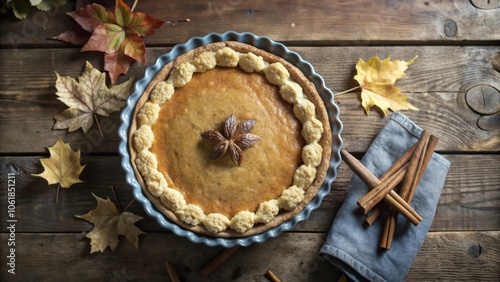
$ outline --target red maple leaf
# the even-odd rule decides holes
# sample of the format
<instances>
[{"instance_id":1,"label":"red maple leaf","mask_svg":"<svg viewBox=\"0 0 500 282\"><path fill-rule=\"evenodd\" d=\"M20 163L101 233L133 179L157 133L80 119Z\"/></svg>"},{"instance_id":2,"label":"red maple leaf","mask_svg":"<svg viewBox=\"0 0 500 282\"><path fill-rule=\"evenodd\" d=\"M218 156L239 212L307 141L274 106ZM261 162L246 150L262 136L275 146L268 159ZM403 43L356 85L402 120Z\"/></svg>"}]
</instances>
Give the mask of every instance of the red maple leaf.
<instances>
[{"instance_id":1,"label":"red maple leaf","mask_svg":"<svg viewBox=\"0 0 500 282\"><path fill-rule=\"evenodd\" d=\"M71 28L64 32L52 38L66 42L76 45L83 45L87 42L91 35L93 30L87 31L81 26L75 22ZM104 7L111 8L115 4L115 0L77 0L75 6L75 11L79 10L93 3L97 3ZM75 14L75 12L71 12L67 15Z\"/></svg>"},{"instance_id":2,"label":"red maple leaf","mask_svg":"<svg viewBox=\"0 0 500 282\"><path fill-rule=\"evenodd\" d=\"M99 51L105 53L105 64L104 69L109 72L113 85L120 74L126 74L131 63L135 61L145 62L145 58L146 50L143 38L154 33L154 30L160 27L165 22L141 12L132 12L130 8L121 0L116 0L116 3L114 12L107 8L99 4L92 4L88 5L67 14L78 23L81 29L72 29L54 38L73 43L86 43L80 51ZM82 30L92 34L88 37L80 36Z\"/></svg>"}]
</instances>

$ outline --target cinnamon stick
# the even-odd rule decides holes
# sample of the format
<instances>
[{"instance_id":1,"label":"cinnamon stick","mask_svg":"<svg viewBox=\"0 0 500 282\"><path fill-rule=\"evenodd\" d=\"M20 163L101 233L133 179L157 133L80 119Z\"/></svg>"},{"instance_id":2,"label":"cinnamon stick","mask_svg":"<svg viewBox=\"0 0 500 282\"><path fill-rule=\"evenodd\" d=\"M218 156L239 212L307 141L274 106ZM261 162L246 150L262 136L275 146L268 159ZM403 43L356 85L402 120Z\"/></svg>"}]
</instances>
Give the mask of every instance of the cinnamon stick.
<instances>
[{"instance_id":1,"label":"cinnamon stick","mask_svg":"<svg viewBox=\"0 0 500 282\"><path fill-rule=\"evenodd\" d=\"M405 176L400 192L401 197L406 200L408 193L416 175L421 158L425 150L430 136L427 131L423 131L417 143L417 147L414 152L411 158L408 166L408 170ZM391 247L395 229L397 219L397 215L394 208L390 208L388 215L385 221L379 245L381 248L388 249Z\"/></svg>"},{"instance_id":2,"label":"cinnamon stick","mask_svg":"<svg viewBox=\"0 0 500 282\"><path fill-rule=\"evenodd\" d=\"M418 144L416 143L410 147L380 178L381 183L383 181L392 175L398 170L405 164L409 162ZM388 206L385 202L380 202L382 203L377 204L370 215L365 218L365 222L370 226L378 217Z\"/></svg>"},{"instance_id":3,"label":"cinnamon stick","mask_svg":"<svg viewBox=\"0 0 500 282\"><path fill-rule=\"evenodd\" d=\"M421 179L434 152L436 147L439 140L439 138L433 135L431 135L428 141L427 147L420 162L417 171L417 176L415 177L413 182L410 188L410 190L406 198L406 202L410 203L413 197L415 191Z\"/></svg>"},{"instance_id":4,"label":"cinnamon stick","mask_svg":"<svg viewBox=\"0 0 500 282\"><path fill-rule=\"evenodd\" d=\"M411 159L408 167L408 171L406 175L399 193L403 199L407 200L408 194L411 190L411 186L414 185L415 180L418 176L418 170L419 164L423 160L423 156L425 153L430 136L430 135L427 131L423 131L419 140L417 143L417 147Z\"/></svg>"},{"instance_id":5,"label":"cinnamon stick","mask_svg":"<svg viewBox=\"0 0 500 282\"><path fill-rule=\"evenodd\" d=\"M356 158L346 151L342 149L341 154L344 161L365 183L370 189L380 184L380 180L375 176L360 162ZM385 196L384 201L394 206L398 211L415 225L419 224L421 220L421 217L395 192L392 190Z\"/></svg>"},{"instance_id":6,"label":"cinnamon stick","mask_svg":"<svg viewBox=\"0 0 500 282\"><path fill-rule=\"evenodd\" d=\"M404 165L409 162L417 146L417 143L416 143L410 147L390 168L378 179L382 182L383 181L392 175L396 172Z\"/></svg>"},{"instance_id":7,"label":"cinnamon stick","mask_svg":"<svg viewBox=\"0 0 500 282\"><path fill-rule=\"evenodd\" d=\"M207 276L214 271L219 267L235 252L241 247L237 245L237 246L230 248L225 249L215 257L206 265L202 268L201 273L205 276Z\"/></svg>"},{"instance_id":8,"label":"cinnamon stick","mask_svg":"<svg viewBox=\"0 0 500 282\"><path fill-rule=\"evenodd\" d=\"M281 281L270 269L269 271L268 269L267 274L272 281L275 282L281 282Z\"/></svg>"},{"instance_id":9,"label":"cinnamon stick","mask_svg":"<svg viewBox=\"0 0 500 282\"><path fill-rule=\"evenodd\" d=\"M357 159L344 149L341 149L340 154L341 152L342 159L351 169L357 175L361 178L370 189L374 187L379 184L380 184L380 180L375 176Z\"/></svg>"},{"instance_id":10,"label":"cinnamon stick","mask_svg":"<svg viewBox=\"0 0 500 282\"><path fill-rule=\"evenodd\" d=\"M423 131L419 140L417 143L417 147L409 163L408 170L401 189L400 192L401 197L408 203L410 202L426 167L431 157L437 143L437 137L431 135L427 132ZM394 234L397 217L397 212L392 208L391 208L385 221L380 243L380 248L390 249Z\"/></svg>"},{"instance_id":11,"label":"cinnamon stick","mask_svg":"<svg viewBox=\"0 0 500 282\"><path fill-rule=\"evenodd\" d=\"M375 205L382 201L389 192L397 185L402 181L405 176L407 170L408 164L403 165L397 172L383 180L381 183L369 191L369 192L359 199L357 203L360 209L363 214L367 214Z\"/></svg>"},{"instance_id":12,"label":"cinnamon stick","mask_svg":"<svg viewBox=\"0 0 500 282\"><path fill-rule=\"evenodd\" d=\"M170 280L170 281L175 282L180 282L179 276L177 274L173 265L170 261L167 261L165 264Z\"/></svg>"},{"instance_id":13,"label":"cinnamon stick","mask_svg":"<svg viewBox=\"0 0 500 282\"><path fill-rule=\"evenodd\" d=\"M392 244L397 218L397 214L396 210L392 207L389 207L389 209L387 217L384 223L382 234L380 240L379 247L385 249L390 249Z\"/></svg>"}]
</instances>

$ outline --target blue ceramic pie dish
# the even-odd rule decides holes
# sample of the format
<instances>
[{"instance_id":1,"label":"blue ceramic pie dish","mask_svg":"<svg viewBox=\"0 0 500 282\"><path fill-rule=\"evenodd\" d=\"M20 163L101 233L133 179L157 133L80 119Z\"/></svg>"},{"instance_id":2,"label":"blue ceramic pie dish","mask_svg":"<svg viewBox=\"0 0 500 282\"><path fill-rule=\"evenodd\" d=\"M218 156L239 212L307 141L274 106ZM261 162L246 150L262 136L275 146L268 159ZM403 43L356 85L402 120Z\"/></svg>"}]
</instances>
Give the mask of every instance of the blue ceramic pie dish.
<instances>
[{"instance_id":1,"label":"blue ceramic pie dish","mask_svg":"<svg viewBox=\"0 0 500 282\"><path fill-rule=\"evenodd\" d=\"M331 191L331 186L337 175L337 169L341 161L340 152L342 145L342 140L340 136L342 129L342 124L339 118L339 110L333 99L333 93L326 87L323 78L315 72L311 64L304 60L295 52L288 50L283 44L275 42L267 37L254 35L250 33L240 33L229 31L222 34L212 33L202 37L193 37L186 42L175 46L168 52L159 56L154 65L147 68L143 77L135 83L134 91L127 100L126 106L121 113L121 119L122 123L118 131L120 139L119 152L122 158L121 165L125 172L127 182L132 188L134 197L144 208L147 214L155 219L160 226L179 236L184 237L195 243L202 243L208 246L222 246L228 248L238 245L247 247L253 243L261 243L270 238L274 238L286 231L291 231L298 223L307 219L313 211L319 207L323 199ZM144 193L135 175L130 159L128 144L128 139L131 121L136 103L148 85L159 71L168 63L183 53L207 44L222 41L235 41L252 45L258 48L281 57L299 68L310 81L314 83L324 103L327 110L332 133L332 151L330 163L324 182L317 194L305 207L302 211L289 220L271 229L259 234L251 235L247 237L229 238L220 238L203 235L185 229L175 223L158 211Z\"/></svg>"}]
</instances>

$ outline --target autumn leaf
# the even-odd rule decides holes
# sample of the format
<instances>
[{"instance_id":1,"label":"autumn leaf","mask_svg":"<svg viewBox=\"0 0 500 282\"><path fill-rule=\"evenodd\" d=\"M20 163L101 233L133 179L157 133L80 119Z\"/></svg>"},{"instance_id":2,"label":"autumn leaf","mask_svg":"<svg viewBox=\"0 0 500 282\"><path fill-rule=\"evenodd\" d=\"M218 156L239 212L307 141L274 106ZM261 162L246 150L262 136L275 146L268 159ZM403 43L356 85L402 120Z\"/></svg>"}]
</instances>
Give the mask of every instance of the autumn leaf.
<instances>
[{"instance_id":1,"label":"autumn leaf","mask_svg":"<svg viewBox=\"0 0 500 282\"><path fill-rule=\"evenodd\" d=\"M66 42L76 45L84 45L88 40L92 34L92 30L88 31L81 26L75 22L71 28L64 32L56 36L52 37L52 39L60 40ZM92 4L93 0L77 0L75 4L75 10L80 10L88 5ZM115 1L106 0L108 1L99 1L102 6L108 7L112 7ZM88 13L84 13L88 10L81 10L87 17L92 17L92 14ZM70 15L76 12L71 12L67 14ZM111 1L113 3L107 3Z\"/></svg>"},{"instance_id":2,"label":"autumn leaf","mask_svg":"<svg viewBox=\"0 0 500 282\"><path fill-rule=\"evenodd\" d=\"M381 61L378 56L374 56L365 62L360 58L356 66L357 74L353 77L360 85L362 90L361 95L362 105L368 115L372 106L378 106L383 112L387 116L387 109L391 109L394 112L407 109L419 110L409 103L406 95L400 93L400 89L393 85L397 79L405 77L405 72L409 65L413 63L417 56L408 61L395 60L391 61L389 57Z\"/></svg>"},{"instance_id":3,"label":"autumn leaf","mask_svg":"<svg viewBox=\"0 0 500 282\"><path fill-rule=\"evenodd\" d=\"M118 110L125 105L125 101L129 95L133 77L121 84L115 85L110 88L106 87L106 75L96 69L88 62L86 62L85 68L82 74L77 81L70 77L63 77L56 73L57 77L56 84L58 99L70 107L55 117L56 122L53 129L67 129L71 132L81 128L85 134L91 127L95 119L97 122L97 115L106 116ZM100 130L102 136L102 131Z\"/></svg>"},{"instance_id":4,"label":"autumn leaf","mask_svg":"<svg viewBox=\"0 0 500 282\"><path fill-rule=\"evenodd\" d=\"M134 12L121 0L117 0L113 11L99 4L91 4L83 7L72 12L68 13L79 25L82 29L74 28L53 38L76 44L81 44L86 42L80 51L99 51L105 53L105 70L109 71L111 80L114 85L119 74L126 74L131 63L135 61L145 62L145 58L146 50L143 38L154 33L154 30L161 26L165 22L140 12ZM84 31L92 34L87 38Z\"/></svg>"},{"instance_id":5,"label":"autumn leaf","mask_svg":"<svg viewBox=\"0 0 500 282\"><path fill-rule=\"evenodd\" d=\"M41 177L47 180L49 185L55 184L59 184L58 187L56 197L56 203L58 200L58 196L59 188L69 188L74 184L84 182L79 179L80 172L81 173L86 165L80 166L80 150L74 152L68 144L63 142L60 137L53 147L48 147L50 154L50 158L39 159L45 170L39 174L33 174L33 176Z\"/></svg>"},{"instance_id":6,"label":"autumn leaf","mask_svg":"<svg viewBox=\"0 0 500 282\"><path fill-rule=\"evenodd\" d=\"M97 201L97 207L84 215L75 215L75 217L83 219L93 224L94 228L85 236L91 240L91 253L98 252L102 252L109 246L113 253L119 241L119 235L123 235L127 240L137 248L138 248L138 236L145 233L133 224L143 218L127 211L121 212L113 202L108 198L104 199L92 194Z\"/></svg>"},{"instance_id":7,"label":"autumn leaf","mask_svg":"<svg viewBox=\"0 0 500 282\"><path fill-rule=\"evenodd\" d=\"M337 93L335 95L343 94L355 89L362 88L361 94L362 106L364 107L366 114L369 114L371 107L376 106L381 109L385 116L387 114L387 110L390 109L394 112L407 109L419 110L409 103L407 96L401 93L399 88L395 87L394 84L398 79L405 77L405 72L409 65L413 63L417 56L408 61L396 60L391 61L389 57L381 61L377 55L364 62L361 58L356 65L357 74L353 78L361 85L343 92Z\"/></svg>"}]
</instances>

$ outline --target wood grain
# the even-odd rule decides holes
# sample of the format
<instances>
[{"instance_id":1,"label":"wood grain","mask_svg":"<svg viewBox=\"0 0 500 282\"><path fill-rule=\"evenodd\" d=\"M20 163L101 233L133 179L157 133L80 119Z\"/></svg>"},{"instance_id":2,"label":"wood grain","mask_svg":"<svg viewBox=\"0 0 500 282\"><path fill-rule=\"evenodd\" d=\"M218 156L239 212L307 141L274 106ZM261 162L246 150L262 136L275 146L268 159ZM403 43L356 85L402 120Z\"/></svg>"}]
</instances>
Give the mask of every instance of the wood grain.
<instances>
[{"instance_id":1,"label":"wood grain","mask_svg":"<svg viewBox=\"0 0 500 282\"><path fill-rule=\"evenodd\" d=\"M115 280L165 281L168 276L164 263L169 260L176 265L177 272L182 281L229 281L233 279L244 281L268 281L265 276L267 269L273 269L274 273L284 281L336 281L341 274L318 254L326 234L320 233L286 233L275 239L271 239L262 244L256 244L239 250L224 264L207 278L202 276L201 269L210 259L219 253L222 249L196 245L183 238L167 233L152 233L141 235L138 250L124 240L119 243L114 254L108 249L103 253L90 254L90 244L84 233L70 233L40 234L17 233L16 240L18 244L16 250L17 260L15 277L4 271L0 272L0 281L59 281L78 280L83 276L88 280L108 281ZM497 280L500 276L500 231L491 232L430 232L406 278L407 281L452 280L456 281ZM0 255L3 263L8 254L6 248L0 248ZM3 243L7 238L8 234L1 233L0 237ZM283 252L290 254L284 259ZM196 250L188 253L184 250Z\"/></svg>"},{"instance_id":2,"label":"wood grain","mask_svg":"<svg viewBox=\"0 0 500 282\"><path fill-rule=\"evenodd\" d=\"M114 201L111 186L115 188L121 207L127 206L133 198L130 187L126 184L124 174L120 166L120 158L115 156L83 156L81 163L87 165L81 176L85 183L75 185L68 189L61 189L59 196L59 204L55 203L55 187L49 188L45 180L31 175L43 171L37 157L0 157L0 170L4 172L15 172L17 184L16 207L18 214L21 218L17 226L19 232L73 232L90 231L92 225L73 216L83 214L97 205L91 193L104 198L108 196ZM444 155L452 164L443 190L431 230L436 231L447 231L496 230L500 229L500 223L497 216L500 212L500 208L497 203L500 196L500 155ZM330 229L332 221L343 201L347 187L354 173L343 163L338 170L338 176L333 185L332 190L317 210L313 212L310 218L296 227L295 231L314 232L326 232ZM136 224L146 232L160 231L162 230L155 221L146 215L142 207L138 202L134 202L128 210L145 218ZM7 192L4 188L0 192L0 202L7 202ZM0 174L0 183L6 183L6 173ZM0 209L0 218L6 218L6 209ZM0 230L4 230L5 221L0 221Z\"/></svg>"},{"instance_id":3,"label":"wood grain","mask_svg":"<svg viewBox=\"0 0 500 282\"><path fill-rule=\"evenodd\" d=\"M498 130L484 130L478 126L478 121L484 116L470 107L466 100L466 91L476 85L489 85L500 90L500 73L494 70L491 63L500 49L496 47L469 47L428 46L419 48L415 47L299 47L292 48L313 64L316 70L325 80L326 85L335 92L353 87L357 84L352 78L355 73L355 64L360 57L366 59L377 54L382 58L389 56L395 59L408 59L416 55L420 56L407 72L407 77L396 83L409 97L410 102L420 109L420 111L403 111L409 117L441 140L437 150L447 152L500 151ZM118 111L108 118L99 117L105 133L106 143L100 136L95 125L86 135L80 130L70 133L64 130L52 130L54 123L53 117L67 107L57 99L55 93L55 71L64 76L79 77L86 59L97 67L102 64L101 55L96 53L81 53L76 49L42 49L35 53L26 48L13 51L0 50L0 57L4 59L0 67L0 131L4 133L0 141L1 152L5 154L45 154L45 147L53 145L60 135L65 141L82 148L82 153L116 153L119 140L116 133L120 123ZM346 150L352 152L363 152L388 119L375 110L367 117L359 101L359 92L354 92L336 97L336 101L339 105L344 129L342 136ZM148 48L147 65L152 65L159 55L169 50L169 48ZM133 64L128 74L137 78L142 77L146 65ZM19 126L23 128L23 132L18 130ZM28 140L25 136L33 137Z\"/></svg>"},{"instance_id":4,"label":"wood grain","mask_svg":"<svg viewBox=\"0 0 500 282\"><path fill-rule=\"evenodd\" d=\"M496 231L489 232L433 232L429 233L415 261L406 278L406 281L498 281L500 274L500 232Z\"/></svg>"},{"instance_id":5,"label":"wood grain","mask_svg":"<svg viewBox=\"0 0 500 282\"><path fill-rule=\"evenodd\" d=\"M439 1L435 0L423 1L394 1L380 0L334 1L324 0L311 2L283 0L276 1L224 0L217 0L205 2L191 1L142 2L137 6L136 11L144 12L166 21L171 21L189 18L191 23L166 24L145 40L148 46L182 43L192 36L200 36L213 32L224 32L228 30L246 31L270 37L278 41L294 44L372 45L407 44L422 42L429 44L441 44L449 42L463 43L497 41L500 35L497 27L500 25L497 9L489 10L478 8L468 1L454 0ZM59 34L69 28L72 24L71 20L65 13L74 9L70 3L59 10L49 12L33 11L25 21L19 21L11 15L0 18L0 46L8 48L17 48L49 46L68 46L63 43L47 39Z\"/></svg>"}]
</instances>

